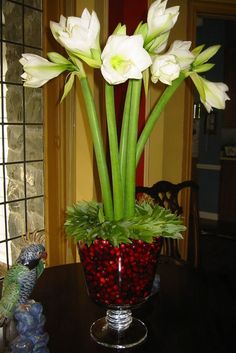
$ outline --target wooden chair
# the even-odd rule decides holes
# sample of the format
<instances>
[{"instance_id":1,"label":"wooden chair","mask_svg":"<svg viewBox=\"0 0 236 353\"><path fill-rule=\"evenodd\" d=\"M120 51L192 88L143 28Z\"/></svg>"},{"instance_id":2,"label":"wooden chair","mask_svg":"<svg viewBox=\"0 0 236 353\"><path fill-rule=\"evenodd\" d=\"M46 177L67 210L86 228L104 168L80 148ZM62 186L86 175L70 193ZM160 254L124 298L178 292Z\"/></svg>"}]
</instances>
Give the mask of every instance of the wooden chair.
<instances>
[{"instance_id":1,"label":"wooden chair","mask_svg":"<svg viewBox=\"0 0 236 353\"><path fill-rule=\"evenodd\" d=\"M183 209L180 203L181 201L181 194L185 190L190 190L190 202L189 223L188 228L189 232L189 236L187 260L190 263L196 268L199 266L199 253L200 231L199 219L198 200L198 184L193 181L189 180L176 184L174 184L168 181L160 181L156 183L151 187L139 186L136 187L136 195L138 200L143 194L150 196L154 201L156 203L163 207L167 208L178 215L183 215ZM174 239L169 239L165 238L163 244L163 255L175 260L176 262L183 263L179 250L179 241Z\"/></svg>"}]
</instances>

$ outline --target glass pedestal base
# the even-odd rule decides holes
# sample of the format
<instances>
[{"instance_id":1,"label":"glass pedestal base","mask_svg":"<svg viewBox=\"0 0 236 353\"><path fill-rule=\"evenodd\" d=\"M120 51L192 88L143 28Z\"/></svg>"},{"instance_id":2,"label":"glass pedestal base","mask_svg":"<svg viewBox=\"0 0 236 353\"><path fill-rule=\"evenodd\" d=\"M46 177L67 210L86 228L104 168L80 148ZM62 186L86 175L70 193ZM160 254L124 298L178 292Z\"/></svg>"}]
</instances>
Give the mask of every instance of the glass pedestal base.
<instances>
[{"instance_id":1,"label":"glass pedestal base","mask_svg":"<svg viewBox=\"0 0 236 353\"><path fill-rule=\"evenodd\" d=\"M107 314L106 317L101 318L94 322L91 327L90 330L91 337L99 344L111 348L121 349L124 348L130 348L135 346L141 343L146 339L147 335L147 329L144 323L140 319L133 318L130 310L107 310Z\"/></svg>"}]
</instances>

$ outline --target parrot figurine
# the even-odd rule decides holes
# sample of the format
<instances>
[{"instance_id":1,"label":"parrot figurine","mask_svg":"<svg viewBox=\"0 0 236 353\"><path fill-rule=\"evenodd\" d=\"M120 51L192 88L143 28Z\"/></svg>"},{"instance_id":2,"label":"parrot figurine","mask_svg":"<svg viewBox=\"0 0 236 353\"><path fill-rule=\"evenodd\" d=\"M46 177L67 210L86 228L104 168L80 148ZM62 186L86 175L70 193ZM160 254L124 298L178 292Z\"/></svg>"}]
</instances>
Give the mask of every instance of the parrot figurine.
<instances>
[{"instance_id":1,"label":"parrot figurine","mask_svg":"<svg viewBox=\"0 0 236 353\"><path fill-rule=\"evenodd\" d=\"M38 278L44 270L44 258L45 260L47 255L44 246L41 244L30 244L22 249L19 256L16 261L14 265L9 269L3 281L2 296L0 302L0 327L4 325L5 322L13 316L15 308L19 304L26 304L30 296Z\"/></svg>"}]
</instances>

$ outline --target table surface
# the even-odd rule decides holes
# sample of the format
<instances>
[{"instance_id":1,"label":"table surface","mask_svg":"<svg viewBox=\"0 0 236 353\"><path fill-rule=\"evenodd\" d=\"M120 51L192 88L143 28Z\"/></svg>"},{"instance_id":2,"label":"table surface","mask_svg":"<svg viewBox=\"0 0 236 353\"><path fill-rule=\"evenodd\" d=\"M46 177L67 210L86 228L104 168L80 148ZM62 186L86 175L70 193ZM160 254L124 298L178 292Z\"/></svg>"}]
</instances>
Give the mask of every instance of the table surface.
<instances>
[{"instance_id":1,"label":"table surface","mask_svg":"<svg viewBox=\"0 0 236 353\"><path fill-rule=\"evenodd\" d=\"M165 263L160 263L157 270L160 275L160 292L154 295L144 304L139 308L133 311L133 316L140 318L146 325L148 329L148 337L144 343L129 350L135 352L155 353L226 353L230 352L231 337L233 342L235 322L233 315L226 303L220 303L219 296L215 297L214 287L210 290L206 279L202 274L184 266ZM47 268L39 279L36 286L32 297L43 304L46 321L45 329L49 334L50 338L49 345L50 353L93 353L115 351L96 344L90 337L89 330L92 323L97 319L105 315L105 309L92 302L87 293L81 264L72 264L62 266ZM227 333L223 327L227 319ZM232 320L232 330L230 330Z\"/></svg>"}]
</instances>

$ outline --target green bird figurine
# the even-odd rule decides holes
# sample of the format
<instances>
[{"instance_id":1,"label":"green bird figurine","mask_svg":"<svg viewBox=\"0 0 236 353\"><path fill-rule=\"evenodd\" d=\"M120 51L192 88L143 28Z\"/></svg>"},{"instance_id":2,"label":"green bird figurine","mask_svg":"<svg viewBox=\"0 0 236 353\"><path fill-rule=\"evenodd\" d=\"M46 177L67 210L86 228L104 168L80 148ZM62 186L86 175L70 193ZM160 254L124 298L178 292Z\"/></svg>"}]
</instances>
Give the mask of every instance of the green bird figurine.
<instances>
[{"instance_id":1,"label":"green bird figurine","mask_svg":"<svg viewBox=\"0 0 236 353\"><path fill-rule=\"evenodd\" d=\"M38 278L44 270L44 263L43 259L45 259L47 255L44 246L41 244L30 244L21 250L20 254L15 263L8 271L3 281L2 296L0 302L0 327L4 325L5 322L13 316L15 308L18 304L26 304L30 296Z\"/></svg>"}]
</instances>

